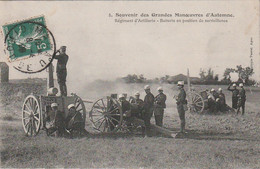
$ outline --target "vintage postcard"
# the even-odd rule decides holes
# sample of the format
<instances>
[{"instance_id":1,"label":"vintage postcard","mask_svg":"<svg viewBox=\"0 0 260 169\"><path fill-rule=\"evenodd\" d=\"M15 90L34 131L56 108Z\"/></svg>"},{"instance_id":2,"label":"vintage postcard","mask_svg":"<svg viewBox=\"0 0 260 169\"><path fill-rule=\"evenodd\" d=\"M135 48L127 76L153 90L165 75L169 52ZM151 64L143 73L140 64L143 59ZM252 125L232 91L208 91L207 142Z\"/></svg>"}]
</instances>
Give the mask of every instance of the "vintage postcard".
<instances>
[{"instance_id":1,"label":"vintage postcard","mask_svg":"<svg viewBox=\"0 0 260 169\"><path fill-rule=\"evenodd\" d=\"M178 0L176 1L0 1L0 104L1 168L177 168L231 168L260 168L260 109L259 105L260 93L260 21L258 0Z\"/></svg>"}]
</instances>

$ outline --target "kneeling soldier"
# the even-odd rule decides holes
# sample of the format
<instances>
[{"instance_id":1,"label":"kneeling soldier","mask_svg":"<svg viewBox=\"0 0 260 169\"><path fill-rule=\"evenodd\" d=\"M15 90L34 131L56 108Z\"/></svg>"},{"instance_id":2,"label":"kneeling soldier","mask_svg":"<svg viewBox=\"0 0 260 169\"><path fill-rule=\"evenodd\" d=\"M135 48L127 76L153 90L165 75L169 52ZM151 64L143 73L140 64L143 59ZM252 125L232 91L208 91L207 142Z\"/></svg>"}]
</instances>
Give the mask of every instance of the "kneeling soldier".
<instances>
[{"instance_id":1,"label":"kneeling soldier","mask_svg":"<svg viewBox=\"0 0 260 169\"><path fill-rule=\"evenodd\" d=\"M51 110L52 111L48 112L46 119L45 118L46 123L47 135L50 135L54 133L56 134L54 135L59 137L64 135L65 131L64 121L64 117L62 112L58 110L58 104L56 103L52 103L51 106Z\"/></svg>"},{"instance_id":2,"label":"kneeling soldier","mask_svg":"<svg viewBox=\"0 0 260 169\"><path fill-rule=\"evenodd\" d=\"M84 128L84 121L82 116L80 112L76 111L75 105L74 104L70 104L69 106L68 104L68 108L69 112L68 115L66 119L66 128L72 135L77 134L81 135L79 136L89 134Z\"/></svg>"},{"instance_id":3,"label":"kneeling soldier","mask_svg":"<svg viewBox=\"0 0 260 169\"><path fill-rule=\"evenodd\" d=\"M144 102L141 98L140 100L140 94L141 93L137 92L135 94L135 99L132 100L131 103L132 104L136 106L134 108L136 109L135 116L140 119L143 119L144 107Z\"/></svg>"},{"instance_id":4,"label":"kneeling soldier","mask_svg":"<svg viewBox=\"0 0 260 169\"><path fill-rule=\"evenodd\" d=\"M163 122L164 109L166 108L166 104L165 103L167 98L165 94L163 93L163 89L162 87L158 87L158 89L157 89L159 93L155 98L154 105L154 113L156 125L161 126L162 128Z\"/></svg>"}]
</instances>

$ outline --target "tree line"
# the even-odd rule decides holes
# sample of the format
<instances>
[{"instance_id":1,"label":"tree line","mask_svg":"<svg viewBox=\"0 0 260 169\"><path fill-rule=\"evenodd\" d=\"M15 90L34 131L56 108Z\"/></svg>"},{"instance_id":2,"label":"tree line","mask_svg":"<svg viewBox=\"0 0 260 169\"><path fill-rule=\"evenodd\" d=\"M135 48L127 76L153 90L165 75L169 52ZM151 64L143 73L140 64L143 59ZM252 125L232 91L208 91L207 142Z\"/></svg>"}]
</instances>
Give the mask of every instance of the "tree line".
<instances>
[{"instance_id":1,"label":"tree line","mask_svg":"<svg viewBox=\"0 0 260 169\"><path fill-rule=\"evenodd\" d=\"M243 82L246 85L252 85L257 84L255 80L251 78L254 73L253 69L249 67L242 67L241 65L237 65L236 68L226 68L221 79L220 79L219 75L214 73L214 69L210 68L206 70L202 69L200 69L199 76L198 78L194 77L190 77L192 84L211 85L227 85L231 83L232 83L231 77L231 73L237 73L238 77L237 81L235 82L239 83ZM180 80L184 80L187 84L187 78L186 76L181 74L176 76L174 76L166 75L162 77L158 77L153 79L149 79L145 78L143 74L138 75L134 74L129 74L126 76L118 79L118 80L122 80L126 83L167 83L171 84L176 83Z\"/></svg>"}]
</instances>

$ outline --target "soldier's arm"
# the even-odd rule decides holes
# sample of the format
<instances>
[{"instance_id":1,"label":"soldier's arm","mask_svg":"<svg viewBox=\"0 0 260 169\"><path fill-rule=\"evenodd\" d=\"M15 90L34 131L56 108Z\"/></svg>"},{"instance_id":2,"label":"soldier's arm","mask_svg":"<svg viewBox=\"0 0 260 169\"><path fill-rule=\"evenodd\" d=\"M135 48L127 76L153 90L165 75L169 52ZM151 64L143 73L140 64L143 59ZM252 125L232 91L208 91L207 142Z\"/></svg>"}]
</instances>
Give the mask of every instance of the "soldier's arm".
<instances>
[{"instance_id":1,"label":"soldier's arm","mask_svg":"<svg viewBox=\"0 0 260 169\"><path fill-rule=\"evenodd\" d=\"M235 90L230 88L231 86L231 84L230 84L227 89L227 90L231 91Z\"/></svg>"},{"instance_id":2,"label":"soldier's arm","mask_svg":"<svg viewBox=\"0 0 260 169\"><path fill-rule=\"evenodd\" d=\"M58 50L57 50L54 55L54 59L57 59L61 56L56 54L61 52Z\"/></svg>"}]
</instances>

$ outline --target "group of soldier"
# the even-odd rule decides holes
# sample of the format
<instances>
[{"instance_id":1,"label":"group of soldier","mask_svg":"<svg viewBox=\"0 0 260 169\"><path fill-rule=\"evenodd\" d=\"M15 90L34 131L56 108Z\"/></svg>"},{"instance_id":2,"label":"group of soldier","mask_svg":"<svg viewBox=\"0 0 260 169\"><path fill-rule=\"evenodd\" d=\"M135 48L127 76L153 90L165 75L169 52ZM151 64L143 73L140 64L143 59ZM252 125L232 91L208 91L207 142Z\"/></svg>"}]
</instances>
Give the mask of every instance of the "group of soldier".
<instances>
[{"instance_id":1,"label":"group of soldier","mask_svg":"<svg viewBox=\"0 0 260 169\"><path fill-rule=\"evenodd\" d=\"M148 137L152 135L151 126L151 119L154 114L154 116L156 125L161 127L163 126L163 122L164 110L166 107L166 101L167 97L166 96L163 92L163 87L157 87L158 95L154 96L151 92L150 86L148 85L147 85L143 87L146 94L144 98L144 100L140 99L140 93L138 92L135 93L135 99L130 100L132 101L127 101L124 94L120 94L119 96L119 100L121 103L123 113L125 120L131 123L132 118L135 117L142 119L144 121L143 132ZM186 93L184 89L184 83L183 81L179 81L177 85L179 90L179 94L175 97L178 111L181 122L180 132L183 133L185 132L185 111L186 111L185 107L187 106ZM137 106L133 109L131 105Z\"/></svg>"},{"instance_id":2,"label":"group of soldier","mask_svg":"<svg viewBox=\"0 0 260 169\"><path fill-rule=\"evenodd\" d=\"M138 92L135 93L135 99L132 100L131 103L126 100L125 95L121 94L119 96L119 100L121 104L125 120L131 123L132 117L140 118L144 120L144 124L143 131L147 136L151 136L151 119L154 114L156 125L162 127L163 121L164 110L166 107L166 101L167 97L163 92L163 88L161 87L158 88L158 95L154 97L154 96L151 92L149 84L144 87L146 95L144 98L144 100L140 99L140 93ZM57 103L53 103L51 106L54 115L55 116L51 118L47 115L46 121L50 123L48 131L58 133L58 135L62 135L65 133L70 133L74 131L81 133L88 133L84 129L83 119L80 113L76 111L75 106L70 104L68 107L69 114L65 120L62 114L65 114L59 111L57 107ZM54 57L54 59L57 59L57 66L56 70L58 82L60 90L61 96L67 96L67 92L66 81L67 72L66 65L68 61L68 56L66 53L66 46L62 46L57 52ZM184 81L179 81L177 84L179 90L179 94L173 97L176 99L177 108L180 120L180 132L185 134L185 113L188 109L187 106L186 93L184 89ZM209 92L208 99L208 111L213 112L226 111L227 108L225 96L220 87L217 92L214 88ZM238 90L236 85L234 82L231 89L231 83L227 89L232 92L232 108L236 110L238 114L242 107L242 114L246 113L245 112L245 108L246 94L242 83L239 84L240 90ZM137 111L133 111L131 104L137 105ZM59 120L52 120L57 119Z\"/></svg>"},{"instance_id":3,"label":"group of soldier","mask_svg":"<svg viewBox=\"0 0 260 169\"><path fill-rule=\"evenodd\" d=\"M48 135L54 135L58 137L69 136L67 137L82 136L88 134L88 132L84 129L85 127L85 121L84 121L81 113L77 111L74 104L72 104L68 105L68 114L65 118L65 112L60 111L58 108L58 104L54 102L50 105L51 109L45 113L44 118L44 126Z\"/></svg>"},{"instance_id":4,"label":"group of soldier","mask_svg":"<svg viewBox=\"0 0 260 169\"><path fill-rule=\"evenodd\" d=\"M218 89L218 93L215 89L212 88L208 96L208 108L209 112L214 113L220 112L224 112L228 110L228 105L227 107L225 96L221 88ZM245 111L246 93L244 88L243 83L241 83L239 84L240 90L237 89L237 86L234 82L233 86L231 83L228 87L227 90L231 91L232 93L232 107L237 113L238 114L240 110L241 107L242 109L242 115L244 115ZM231 87L232 85L232 89Z\"/></svg>"}]
</instances>

